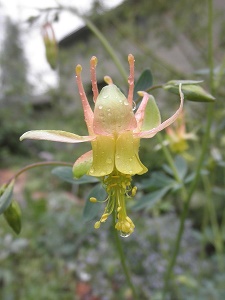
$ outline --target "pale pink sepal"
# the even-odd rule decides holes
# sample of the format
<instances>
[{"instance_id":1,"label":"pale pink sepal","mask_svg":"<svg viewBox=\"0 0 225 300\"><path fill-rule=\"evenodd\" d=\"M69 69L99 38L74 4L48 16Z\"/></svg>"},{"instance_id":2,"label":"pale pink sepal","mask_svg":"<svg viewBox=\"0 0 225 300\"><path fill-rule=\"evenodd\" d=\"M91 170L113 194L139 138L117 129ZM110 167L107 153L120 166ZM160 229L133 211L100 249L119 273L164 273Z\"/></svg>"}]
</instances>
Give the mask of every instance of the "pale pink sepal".
<instances>
[{"instance_id":1,"label":"pale pink sepal","mask_svg":"<svg viewBox=\"0 0 225 300\"><path fill-rule=\"evenodd\" d=\"M69 132L57 130L35 130L33 131L29 131L23 134L20 138L21 141L25 139L44 140L54 141L58 142L73 143L78 143L82 142L91 141L95 139L95 136L80 136Z\"/></svg>"},{"instance_id":2,"label":"pale pink sepal","mask_svg":"<svg viewBox=\"0 0 225 300\"><path fill-rule=\"evenodd\" d=\"M146 106L148 102L150 95L146 92L141 92L143 96L143 98L139 107L135 114L135 118L137 122L137 129L134 130L134 132L139 132L141 129L142 124L144 119Z\"/></svg>"},{"instance_id":3,"label":"pale pink sepal","mask_svg":"<svg viewBox=\"0 0 225 300\"><path fill-rule=\"evenodd\" d=\"M178 110L176 111L174 115L173 115L168 119L155 128L154 128L150 130L139 132L134 135L140 138L150 138L157 134L160 131L172 124L178 117L182 111L183 108L184 96L181 90L181 84L179 85L180 99L180 106Z\"/></svg>"}]
</instances>

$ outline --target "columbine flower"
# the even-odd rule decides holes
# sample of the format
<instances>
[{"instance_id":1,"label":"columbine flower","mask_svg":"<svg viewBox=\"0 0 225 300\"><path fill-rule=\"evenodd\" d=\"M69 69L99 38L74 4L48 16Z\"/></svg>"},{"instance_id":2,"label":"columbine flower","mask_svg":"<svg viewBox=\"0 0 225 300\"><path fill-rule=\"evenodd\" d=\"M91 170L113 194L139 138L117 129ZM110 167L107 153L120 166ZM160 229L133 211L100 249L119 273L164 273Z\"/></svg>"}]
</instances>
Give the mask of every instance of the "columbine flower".
<instances>
[{"instance_id":1,"label":"columbine flower","mask_svg":"<svg viewBox=\"0 0 225 300\"><path fill-rule=\"evenodd\" d=\"M166 138L163 142L164 147L165 146L169 146L170 149L173 153L182 155L185 159L189 160L193 160L192 156L185 151L187 151L189 147L188 142L190 140L197 140L197 135L193 132L187 132L186 130L184 113L182 112L174 123L170 126L165 129L166 131ZM157 145L154 150L158 150L162 148L162 145Z\"/></svg>"},{"instance_id":2,"label":"columbine flower","mask_svg":"<svg viewBox=\"0 0 225 300\"><path fill-rule=\"evenodd\" d=\"M177 120L176 121L173 125L166 128L167 137L168 141L168 144L172 152L180 154L184 153L189 147L187 141L190 140L197 140L197 136L193 133L187 133L186 130L184 113L181 113Z\"/></svg>"},{"instance_id":3,"label":"columbine flower","mask_svg":"<svg viewBox=\"0 0 225 300\"><path fill-rule=\"evenodd\" d=\"M128 60L130 67L130 74L128 79L129 89L127 98L113 83L111 78L107 76L105 80L108 84L98 93L96 74L97 57L92 57L90 63L93 98L95 105L94 111L91 109L84 90L81 78L82 67L77 64L76 71L76 78L84 112L85 121L89 132L89 136L80 136L69 132L54 130L41 130L29 131L23 134L20 139L34 139L73 143L77 143L90 141L93 149L78 158L74 165L73 170L74 175L77 179L85 174L93 176L99 177L108 194L106 207L102 216L99 221L95 223L95 228L99 228L102 222L105 222L108 217L113 211L115 212L116 222L115 228L121 232L121 235L126 236L132 233L134 229L134 225L131 219L127 216L125 203L126 199L134 196L137 188L131 186L131 177L136 174L140 175L147 172L147 168L140 161L138 152L141 138L150 138L152 137L175 121L181 112L183 105L183 95L180 88L180 94L181 102L179 108L172 117L161 123L160 113L153 97L144 91L139 92L143 99L135 114L133 108L134 74L134 57L130 53ZM99 201L92 197L90 201L94 202Z\"/></svg>"}]
</instances>

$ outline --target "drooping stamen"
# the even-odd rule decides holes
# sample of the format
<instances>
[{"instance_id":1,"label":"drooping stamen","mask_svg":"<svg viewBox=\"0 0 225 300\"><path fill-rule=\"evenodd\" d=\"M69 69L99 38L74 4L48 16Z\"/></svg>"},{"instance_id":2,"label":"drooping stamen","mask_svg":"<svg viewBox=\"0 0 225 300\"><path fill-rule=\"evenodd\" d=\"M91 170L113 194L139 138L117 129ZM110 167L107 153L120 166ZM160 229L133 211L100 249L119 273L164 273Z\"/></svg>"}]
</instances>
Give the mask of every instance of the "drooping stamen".
<instances>
[{"instance_id":1,"label":"drooping stamen","mask_svg":"<svg viewBox=\"0 0 225 300\"><path fill-rule=\"evenodd\" d=\"M108 85L113 84L113 81L111 77L109 76L104 76L104 80Z\"/></svg>"},{"instance_id":2,"label":"drooping stamen","mask_svg":"<svg viewBox=\"0 0 225 300\"><path fill-rule=\"evenodd\" d=\"M130 74L128 78L129 89L128 94L128 102L131 106L133 102L134 83L134 61L135 63L134 56L131 54L128 55L128 60L130 68Z\"/></svg>"},{"instance_id":3,"label":"drooping stamen","mask_svg":"<svg viewBox=\"0 0 225 300\"><path fill-rule=\"evenodd\" d=\"M75 69L77 85L78 86L79 94L81 98L84 114L86 124L87 124L88 131L90 135L93 135L94 133L92 127L93 129L93 112L91 108L85 93L83 86L81 77L82 67L81 65L77 65Z\"/></svg>"},{"instance_id":4,"label":"drooping stamen","mask_svg":"<svg viewBox=\"0 0 225 300\"><path fill-rule=\"evenodd\" d=\"M90 61L90 65L91 79L93 95L93 100L95 103L98 96L99 93L97 83L96 74L97 58L94 56L93 56Z\"/></svg>"}]
</instances>

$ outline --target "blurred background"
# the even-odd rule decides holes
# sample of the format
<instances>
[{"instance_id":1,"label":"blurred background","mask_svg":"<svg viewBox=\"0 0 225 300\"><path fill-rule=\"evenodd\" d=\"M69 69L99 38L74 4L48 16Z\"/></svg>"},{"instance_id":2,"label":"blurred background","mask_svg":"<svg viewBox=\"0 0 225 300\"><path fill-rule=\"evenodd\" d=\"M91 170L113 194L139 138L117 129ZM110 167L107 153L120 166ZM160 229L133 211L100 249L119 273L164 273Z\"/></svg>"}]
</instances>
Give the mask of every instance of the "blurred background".
<instances>
[{"instance_id":1,"label":"blurred background","mask_svg":"<svg viewBox=\"0 0 225 300\"><path fill-rule=\"evenodd\" d=\"M20 143L19 138L25 131L36 129L59 129L85 135L86 131L81 104L75 81L74 69L77 64L83 65L82 78L90 101L92 96L89 68L89 61L92 55L98 56L97 76L100 89L104 84L103 77L108 74L126 95L128 86L101 42L85 23L84 19L91 20L113 47L122 66L129 72L127 56L130 52L135 56L136 80L145 69L151 69L154 85L161 84L173 79L183 79L204 80L202 86L209 92L208 46L207 33L207 0L185 0L179 1L123 0L43 1L34 2L26 0L0 0L0 148L0 184L4 183L19 169L30 163L41 161L61 160L73 163L79 156L90 149L90 144L74 145L46 142L27 141ZM23 217L23 229L18 237L7 227L4 217L0 217L0 299L7 300L58 300L101 300L132 299L131 292L126 284L114 246L110 224L104 224L100 230L93 229L94 220L87 223L82 220L82 212L89 193L94 185L80 186L62 182L51 174L51 168L45 167L27 172L17 179L14 193L17 201L21 204ZM209 299L218 300L225 299L225 292L224 255L224 201L225 189L223 160L225 141L224 131L225 123L224 100L225 90L223 68L221 84L217 86L216 97L218 101L209 154L205 163L205 171L215 175L213 190L214 208L206 201L206 191L203 184L196 190L185 227L181 250L174 272L174 284L170 291L170 299ZM163 278L177 233L181 205L179 197L170 194L150 205L130 212L136 225L135 233L123 242L135 284L144 299L160 299L163 285ZM191 174L200 153L207 103L188 102L185 108L185 120L186 130L199 138L185 142L185 149L170 148L175 159L179 155ZM141 142L140 157L150 171L144 178L133 178L140 190L139 199L150 191L151 174L162 169L165 161L156 138ZM220 66L224 63L225 41L225 1L214 0L214 43L215 77L221 70ZM179 97L161 90L153 91L164 120L172 114L178 105ZM163 132L164 140L168 139L167 133ZM221 168L217 168L219 160ZM217 228L223 229L218 233Z\"/></svg>"}]
</instances>

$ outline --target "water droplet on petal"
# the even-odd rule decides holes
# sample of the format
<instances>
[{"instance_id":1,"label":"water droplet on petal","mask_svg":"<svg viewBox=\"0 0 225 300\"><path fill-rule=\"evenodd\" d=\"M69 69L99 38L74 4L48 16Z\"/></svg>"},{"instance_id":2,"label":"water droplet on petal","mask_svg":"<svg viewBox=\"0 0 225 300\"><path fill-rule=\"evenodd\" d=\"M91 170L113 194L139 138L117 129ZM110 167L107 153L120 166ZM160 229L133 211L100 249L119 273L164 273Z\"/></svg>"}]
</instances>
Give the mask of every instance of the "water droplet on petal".
<instances>
[{"instance_id":1,"label":"water droplet on petal","mask_svg":"<svg viewBox=\"0 0 225 300\"><path fill-rule=\"evenodd\" d=\"M93 174L94 173L94 169L92 169L94 168L90 169L90 173Z\"/></svg>"},{"instance_id":2,"label":"water droplet on petal","mask_svg":"<svg viewBox=\"0 0 225 300\"><path fill-rule=\"evenodd\" d=\"M120 234L121 237L125 238L130 236L130 233L128 233L121 231Z\"/></svg>"},{"instance_id":3,"label":"water droplet on petal","mask_svg":"<svg viewBox=\"0 0 225 300\"><path fill-rule=\"evenodd\" d=\"M103 98L105 99L109 97L109 95L104 95Z\"/></svg>"},{"instance_id":4,"label":"water droplet on petal","mask_svg":"<svg viewBox=\"0 0 225 300\"><path fill-rule=\"evenodd\" d=\"M126 99L124 102L125 107L126 106L130 105L129 104Z\"/></svg>"},{"instance_id":5,"label":"water droplet on petal","mask_svg":"<svg viewBox=\"0 0 225 300\"><path fill-rule=\"evenodd\" d=\"M110 158L109 157L106 161L107 164L111 164L112 163L112 159Z\"/></svg>"},{"instance_id":6,"label":"water droplet on petal","mask_svg":"<svg viewBox=\"0 0 225 300\"><path fill-rule=\"evenodd\" d=\"M103 108L102 104L101 106L100 104L98 108L101 110Z\"/></svg>"}]
</instances>

